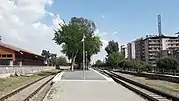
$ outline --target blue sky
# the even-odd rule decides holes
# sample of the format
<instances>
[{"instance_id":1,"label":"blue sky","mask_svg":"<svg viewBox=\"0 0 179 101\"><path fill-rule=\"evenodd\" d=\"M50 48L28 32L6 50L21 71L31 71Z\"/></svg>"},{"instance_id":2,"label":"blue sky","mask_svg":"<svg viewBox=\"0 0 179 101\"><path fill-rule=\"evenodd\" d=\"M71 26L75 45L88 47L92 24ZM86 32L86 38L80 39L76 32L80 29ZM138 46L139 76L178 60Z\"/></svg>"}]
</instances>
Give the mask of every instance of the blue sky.
<instances>
[{"instance_id":1,"label":"blue sky","mask_svg":"<svg viewBox=\"0 0 179 101\"><path fill-rule=\"evenodd\" d=\"M129 42L139 37L145 36L146 34L150 34L157 33L157 14L161 14L162 18L162 25L163 33L170 34L172 34L178 31L179 31L179 19L179 5L178 7L179 1L177 0L165 0L55 0L53 5L48 10L52 12L60 15L60 17L66 21L69 21L71 17L75 16L78 17L85 17L95 22L100 32L104 32L108 33L102 37L106 40L115 40L119 42L121 44ZM115 32L119 32L115 34L111 34Z\"/></svg>"},{"instance_id":2,"label":"blue sky","mask_svg":"<svg viewBox=\"0 0 179 101\"><path fill-rule=\"evenodd\" d=\"M104 45L99 54L93 57L93 61L104 58L106 53L105 54L104 48L109 40L114 40L121 44L125 44L129 42L133 41L137 38L144 37L148 34L152 34L157 33L157 15L161 13L162 19L162 32L168 35L172 35L179 31L179 5L179 0L1 0L0 7L0 26L2 41L40 54L43 49L49 50L50 52L55 53L59 55L63 55L60 51L61 47L56 45L53 40L54 31L53 30L57 28L59 22L60 24L63 18L67 22L73 17L84 17L95 22L98 30L98 35L100 35Z\"/></svg>"}]
</instances>

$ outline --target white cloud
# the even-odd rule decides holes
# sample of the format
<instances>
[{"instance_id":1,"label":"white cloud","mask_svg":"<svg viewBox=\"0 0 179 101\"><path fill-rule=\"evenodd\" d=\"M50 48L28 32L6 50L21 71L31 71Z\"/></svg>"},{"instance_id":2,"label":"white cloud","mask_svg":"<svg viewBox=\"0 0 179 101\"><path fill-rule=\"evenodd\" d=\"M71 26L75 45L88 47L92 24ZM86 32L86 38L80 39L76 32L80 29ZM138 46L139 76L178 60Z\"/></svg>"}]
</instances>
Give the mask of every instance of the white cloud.
<instances>
[{"instance_id":1,"label":"white cloud","mask_svg":"<svg viewBox=\"0 0 179 101\"><path fill-rule=\"evenodd\" d=\"M105 16L103 15L100 16L102 17L100 18L105 19Z\"/></svg>"},{"instance_id":2,"label":"white cloud","mask_svg":"<svg viewBox=\"0 0 179 101\"><path fill-rule=\"evenodd\" d=\"M118 33L119 32L115 31L111 34L114 35Z\"/></svg>"},{"instance_id":3,"label":"white cloud","mask_svg":"<svg viewBox=\"0 0 179 101\"><path fill-rule=\"evenodd\" d=\"M98 36L103 37L109 34L106 32L100 32L99 29L96 29L94 33L94 34Z\"/></svg>"},{"instance_id":4,"label":"white cloud","mask_svg":"<svg viewBox=\"0 0 179 101\"><path fill-rule=\"evenodd\" d=\"M108 44L108 40L105 40L104 37L105 36L109 33L105 32L100 32L99 28L98 30L97 28L96 31L94 33L95 35L100 36L101 42L102 40L102 44L103 46L101 48L99 53L93 56L92 57L92 63L93 63L99 59L102 60L104 60L106 55L105 48L107 45Z\"/></svg>"},{"instance_id":5,"label":"white cloud","mask_svg":"<svg viewBox=\"0 0 179 101\"><path fill-rule=\"evenodd\" d=\"M16 46L19 47L27 49L33 51L31 52L41 53L41 50L44 49L50 50L51 52L60 54L61 55L60 51L60 47L59 47L52 41L53 35L53 29L56 28L56 25L51 25L49 26L40 22L41 18L45 17L47 13L52 17L52 21L58 23L56 22L61 21L59 15L56 16L56 15L52 13L48 13L46 10L46 7L50 7L53 3L53 0L1 0L0 7L0 28L1 32L0 34L2 37L2 41Z\"/></svg>"}]
</instances>

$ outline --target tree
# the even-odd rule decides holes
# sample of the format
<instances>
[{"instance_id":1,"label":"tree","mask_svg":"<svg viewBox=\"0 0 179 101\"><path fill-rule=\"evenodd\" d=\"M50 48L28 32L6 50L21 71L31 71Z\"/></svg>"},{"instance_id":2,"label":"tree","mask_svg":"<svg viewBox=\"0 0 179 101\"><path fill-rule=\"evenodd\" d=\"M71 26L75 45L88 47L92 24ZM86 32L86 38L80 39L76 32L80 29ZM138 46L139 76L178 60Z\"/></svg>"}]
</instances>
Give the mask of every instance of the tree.
<instances>
[{"instance_id":1,"label":"tree","mask_svg":"<svg viewBox=\"0 0 179 101\"><path fill-rule=\"evenodd\" d=\"M57 54L55 54L51 53L50 56L50 60L49 60L51 65L53 66L56 65L57 61Z\"/></svg>"},{"instance_id":2,"label":"tree","mask_svg":"<svg viewBox=\"0 0 179 101\"><path fill-rule=\"evenodd\" d=\"M100 60L97 60L95 64L98 66L104 63Z\"/></svg>"},{"instance_id":3,"label":"tree","mask_svg":"<svg viewBox=\"0 0 179 101\"><path fill-rule=\"evenodd\" d=\"M57 57L57 65L65 66L67 63L67 61L65 57L61 56L59 57Z\"/></svg>"},{"instance_id":4,"label":"tree","mask_svg":"<svg viewBox=\"0 0 179 101\"><path fill-rule=\"evenodd\" d=\"M94 36L93 33L96 28L94 23L91 21L83 18L79 18L73 17L69 23L70 24L59 25L62 27L56 31L55 32L53 40L59 45L63 44L62 45L62 49L61 51L67 56L70 61L71 59L71 67L73 71L73 66L76 61L79 65L81 62L82 56L82 52L83 48L81 47L83 46L82 42L83 36L85 36L84 41L85 39L85 49L87 52L88 60L90 61L91 56L94 54L98 53L100 51L100 47L102 44L99 38L99 37Z\"/></svg>"},{"instance_id":5,"label":"tree","mask_svg":"<svg viewBox=\"0 0 179 101\"><path fill-rule=\"evenodd\" d=\"M49 65L50 52L46 50L42 50L42 51L41 55L44 56L47 62L47 65Z\"/></svg>"},{"instance_id":6,"label":"tree","mask_svg":"<svg viewBox=\"0 0 179 101\"><path fill-rule=\"evenodd\" d=\"M122 60L119 64L120 67L125 70L134 70L138 72L144 71L148 71L151 70L151 66L147 63L143 61L134 59L135 60Z\"/></svg>"},{"instance_id":7,"label":"tree","mask_svg":"<svg viewBox=\"0 0 179 101\"><path fill-rule=\"evenodd\" d=\"M96 26L94 22L90 20L86 19L82 17L78 18L76 17L74 17L72 18L70 23L73 24L78 25L86 29L88 34L89 35L93 36L94 31L96 30Z\"/></svg>"},{"instance_id":8,"label":"tree","mask_svg":"<svg viewBox=\"0 0 179 101\"><path fill-rule=\"evenodd\" d=\"M176 59L168 57L161 59L157 62L157 67L158 67L162 69L172 70L174 75L175 75L175 71L177 70L178 65L178 61Z\"/></svg>"},{"instance_id":9,"label":"tree","mask_svg":"<svg viewBox=\"0 0 179 101\"><path fill-rule=\"evenodd\" d=\"M118 52L119 51L119 47L117 42L114 42L114 40L110 41L109 41L107 46L105 47L105 51L106 51L108 55L107 55L108 57L111 53L115 52Z\"/></svg>"},{"instance_id":10,"label":"tree","mask_svg":"<svg viewBox=\"0 0 179 101\"><path fill-rule=\"evenodd\" d=\"M118 67L119 62L124 59L123 53L122 55L120 52L113 52L108 56L107 63L108 65L116 67L117 65Z\"/></svg>"}]
</instances>

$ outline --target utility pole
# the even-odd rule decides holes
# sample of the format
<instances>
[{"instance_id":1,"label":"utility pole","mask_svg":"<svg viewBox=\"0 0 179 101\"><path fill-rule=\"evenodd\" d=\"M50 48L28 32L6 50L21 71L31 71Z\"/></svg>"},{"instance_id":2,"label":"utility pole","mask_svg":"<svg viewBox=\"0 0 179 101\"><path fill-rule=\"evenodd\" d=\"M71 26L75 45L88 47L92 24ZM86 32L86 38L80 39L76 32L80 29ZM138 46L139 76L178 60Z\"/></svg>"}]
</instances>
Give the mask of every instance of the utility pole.
<instances>
[{"instance_id":1,"label":"utility pole","mask_svg":"<svg viewBox=\"0 0 179 101\"><path fill-rule=\"evenodd\" d=\"M83 78L85 81L85 35L83 35L83 41L82 39L83 45Z\"/></svg>"},{"instance_id":2,"label":"utility pole","mask_svg":"<svg viewBox=\"0 0 179 101\"><path fill-rule=\"evenodd\" d=\"M87 71L88 67L88 63L87 54L87 50L86 52L86 68L85 68Z\"/></svg>"}]
</instances>

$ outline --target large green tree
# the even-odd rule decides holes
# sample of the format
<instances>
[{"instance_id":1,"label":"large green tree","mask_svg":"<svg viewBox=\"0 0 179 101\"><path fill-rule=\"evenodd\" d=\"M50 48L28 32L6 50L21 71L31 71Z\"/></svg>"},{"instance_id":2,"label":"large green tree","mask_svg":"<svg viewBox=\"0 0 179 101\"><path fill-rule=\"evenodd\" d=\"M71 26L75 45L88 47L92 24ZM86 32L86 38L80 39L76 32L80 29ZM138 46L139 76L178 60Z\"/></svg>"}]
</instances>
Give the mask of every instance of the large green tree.
<instances>
[{"instance_id":1,"label":"large green tree","mask_svg":"<svg viewBox=\"0 0 179 101\"><path fill-rule=\"evenodd\" d=\"M88 60L89 62L92 55L98 53L100 50L100 46L101 48L102 44L99 38L99 37L94 36L94 34L93 34L96 28L95 23L87 19L83 18L79 18L73 17L69 23L70 24L59 25L62 27L55 31L55 32L53 40L59 45L62 45L62 51L71 61L71 67L73 68L74 63L77 62L79 65L82 61L82 52L83 48L82 39L84 38L85 47L85 51L87 51Z\"/></svg>"},{"instance_id":2,"label":"large green tree","mask_svg":"<svg viewBox=\"0 0 179 101\"><path fill-rule=\"evenodd\" d=\"M113 52L108 56L107 63L107 64L113 67L114 67L118 66L119 62L123 60L124 58L123 54L122 54L119 52Z\"/></svg>"},{"instance_id":3,"label":"large green tree","mask_svg":"<svg viewBox=\"0 0 179 101\"><path fill-rule=\"evenodd\" d=\"M107 55L109 55L114 52L118 52L119 50L119 46L117 41L116 43L113 39L112 41L109 41L107 46L105 48L106 53L107 51Z\"/></svg>"}]
</instances>

